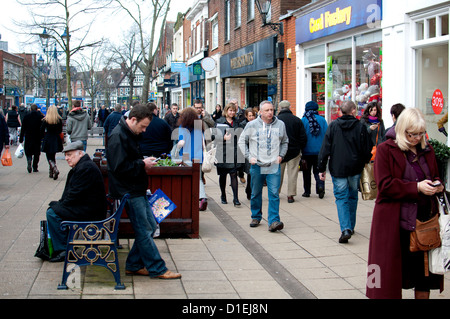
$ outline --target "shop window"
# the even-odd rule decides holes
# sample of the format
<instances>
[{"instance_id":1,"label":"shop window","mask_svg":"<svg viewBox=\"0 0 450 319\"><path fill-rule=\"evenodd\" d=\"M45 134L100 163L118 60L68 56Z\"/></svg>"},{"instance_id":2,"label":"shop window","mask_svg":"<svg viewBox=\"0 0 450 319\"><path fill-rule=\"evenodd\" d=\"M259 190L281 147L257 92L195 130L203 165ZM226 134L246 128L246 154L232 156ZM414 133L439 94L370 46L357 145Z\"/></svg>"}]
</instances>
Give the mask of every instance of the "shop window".
<instances>
[{"instance_id":1,"label":"shop window","mask_svg":"<svg viewBox=\"0 0 450 319\"><path fill-rule=\"evenodd\" d=\"M423 21L419 21L415 23L416 27L416 40L423 40L424 38L424 25Z\"/></svg>"},{"instance_id":2,"label":"shop window","mask_svg":"<svg viewBox=\"0 0 450 319\"><path fill-rule=\"evenodd\" d=\"M441 29L441 35L444 36L449 34L449 27L448 23L449 19L449 14L447 14L440 17Z\"/></svg>"},{"instance_id":3,"label":"shop window","mask_svg":"<svg viewBox=\"0 0 450 319\"><path fill-rule=\"evenodd\" d=\"M428 27L428 38L432 38L436 37L436 18L434 17L430 19L427 19Z\"/></svg>"},{"instance_id":4,"label":"shop window","mask_svg":"<svg viewBox=\"0 0 450 319\"><path fill-rule=\"evenodd\" d=\"M336 119L341 116L339 108L342 103L347 100L351 100L352 68L352 38L349 38L331 43L328 46L327 69L327 87L329 114L329 118L331 121Z\"/></svg>"},{"instance_id":5,"label":"shop window","mask_svg":"<svg viewBox=\"0 0 450 319\"><path fill-rule=\"evenodd\" d=\"M381 32L374 32L355 37L356 51L356 81L355 96L353 100L357 104L358 110L357 117L361 116L363 113L369 102L377 102L381 101L381 78L382 74L381 70L382 54L382 45Z\"/></svg>"},{"instance_id":6,"label":"shop window","mask_svg":"<svg viewBox=\"0 0 450 319\"><path fill-rule=\"evenodd\" d=\"M416 49L416 106L424 113L427 124L427 132L430 138L438 139L442 142L446 143L446 137L438 131L437 122L446 114L448 107L448 43L443 44L428 46L424 48ZM439 99L442 92L443 104L440 106Z\"/></svg>"}]
</instances>

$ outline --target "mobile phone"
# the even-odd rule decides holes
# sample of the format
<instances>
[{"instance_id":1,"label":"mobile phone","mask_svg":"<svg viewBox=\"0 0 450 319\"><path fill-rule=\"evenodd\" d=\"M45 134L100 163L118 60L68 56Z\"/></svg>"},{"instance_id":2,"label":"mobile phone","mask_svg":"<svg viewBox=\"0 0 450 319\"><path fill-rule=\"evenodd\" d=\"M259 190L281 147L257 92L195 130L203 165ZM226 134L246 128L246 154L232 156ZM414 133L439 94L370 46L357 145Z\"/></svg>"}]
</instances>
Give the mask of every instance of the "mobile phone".
<instances>
[{"instance_id":1,"label":"mobile phone","mask_svg":"<svg viewBox=\"0 0 450 319\"><path fill-rule=\"evenodd\" d=\"M441 185L441 182L437 181L437 182L432 183L434 184L429 184L433 187L436 187Z\"/></svg>"}]
</instances>

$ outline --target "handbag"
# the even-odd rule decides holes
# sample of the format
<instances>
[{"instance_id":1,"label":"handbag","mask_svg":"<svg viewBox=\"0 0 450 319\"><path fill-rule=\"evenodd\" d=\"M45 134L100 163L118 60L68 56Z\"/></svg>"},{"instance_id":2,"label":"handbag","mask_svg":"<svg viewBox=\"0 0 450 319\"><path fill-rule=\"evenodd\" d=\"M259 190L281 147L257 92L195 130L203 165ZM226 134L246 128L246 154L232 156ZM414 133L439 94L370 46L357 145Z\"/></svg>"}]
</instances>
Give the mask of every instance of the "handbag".
<instances>
[{"instance_id":1,"label":"handbag","mask_svg":"<svg viewBox=\"0 0 450 319\"><path fill-rule=\"evenodd\" d=\"M53 248L51 239L48 231L47 222L46 220L42 220L41 222L40 220L40 241L39 246L36 251L34 256L40 258L44 260L48 260L51 259L53 252Z\"/></svg>"},{"instance_id":2,"label":"handbag","mask_svg":"<svg viewBox=\"0 0 450 319\"><path fill-rule=\"evenodd\" d=\"M9 148L7 148L3 153L1 160L3 166L12 166L12 159L11 154Z\"/></svg>"},{"instance_id":3,"label":"handbag","mask_svg":"<svg viewBox=\"0 0 450 319\"><path fill-rule=\"evenodd\" d=\"M211 171L215 163L217 163L216 154L216 148L213 144L208 152L206 149L205 141L203 138L203 153L202 170L205 174Z\"/></svg>"},{"instance_id":4,"label":"handbag","mask_svg":"<svg viewBox=\"0 0 450 319\"><path fill-rule=\"evenodd\" d=\"M365 164L365 165L361 174L360 183L360 188L363 200L371 200L376 199L378 190L377 187L374 176L374 162L370 163Z\"/></svg>"},{"instance_id":5,"label":"handbag","mask_svg":"<svg viewBox=\"0 0 450 319\"><path fill-rule=\"evenodd\" d=\"M439 220L439 214L435 214L433 217L428 220L423 222L416 220L416 226L415 230L410 233L410 252L424 251L428 251L441 245L440 233Z\"/></svg>"},{"instance_id":6,"label":"handbag","mask_svg":"<svg viewBox=\"0 0 450 319\"><path fill-rule=\"evenodd\" d=\"M447 192L444 192L438 196L439 206L439 224L440 230L441 246L433 249L429 251L429 271L432 273L442 275L450 270L450 219L449 208L450 208L448 199Z\"/></svg>"}]
</instances>

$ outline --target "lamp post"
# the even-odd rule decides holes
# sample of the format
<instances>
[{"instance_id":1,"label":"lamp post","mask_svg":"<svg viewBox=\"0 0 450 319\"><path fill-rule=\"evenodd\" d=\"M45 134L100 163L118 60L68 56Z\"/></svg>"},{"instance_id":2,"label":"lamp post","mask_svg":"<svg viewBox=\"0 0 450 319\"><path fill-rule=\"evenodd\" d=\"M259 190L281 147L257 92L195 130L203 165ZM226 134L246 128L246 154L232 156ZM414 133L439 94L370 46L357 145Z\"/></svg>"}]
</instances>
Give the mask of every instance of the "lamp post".
<instances>
[{"instance_id":1,"label":"lamp post","mask_svg":"<svg viewBox=\"0 0 450 319\"><path fill-rule=\"evenodd\" d=\"M278 32L281 35L285 34L284 33L283 27L283 23L275 23L269 22L266 20L270 20L271 14L271 0L255 0L256 5L259 12L261 16L263 22L263 26L270 26L273 30Z\"/></svg>"}]
</instances>

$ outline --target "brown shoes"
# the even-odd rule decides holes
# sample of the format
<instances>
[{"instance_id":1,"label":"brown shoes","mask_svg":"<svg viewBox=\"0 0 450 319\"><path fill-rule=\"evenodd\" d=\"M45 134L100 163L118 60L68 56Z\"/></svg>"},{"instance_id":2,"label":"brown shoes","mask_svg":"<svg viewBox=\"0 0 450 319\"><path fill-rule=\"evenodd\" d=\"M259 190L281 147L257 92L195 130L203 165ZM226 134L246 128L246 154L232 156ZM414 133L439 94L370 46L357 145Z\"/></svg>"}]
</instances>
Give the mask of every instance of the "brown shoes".
<instances>
[{"instance_id":1,"label":"brown shoes","mask_svg":"<svg viewBox=\"0 0 450 319\"><path fill-rule=\"evenodd\" d=\"M133 271L127 270L125 272L126 275L134 275L147 276L149 275L149 271L148 273L147 269L143 268L137 271Z\"/></svg>"},{"instance_id":2,"label":"brown shoes","mask_svg":"<svg viewBox=\"0 0 450 319\"><path fill-rule=\"evenodd\" d=\"M154 278L163 279L177 279L181 278L181 274L179 273L175 273L169 270L167 270L164 274L156 277Z\"/></svg>"},{"instance_id":3,"label":"brown shoes","mask_svg":"<svg viewBox=\"0 0 450 319\"><path fill-rule=\"evenodd\" d=\"M177 279L181 278L181 274L179 273L175 273L169 270L167 270L164 274L159 276L153 277L151 278L166 279ZM149 272L144 268L142 268L141 270L135 271L126 270L126 275L134 275L145 276L149 276Z\"/></svg>"}]
</instances>

